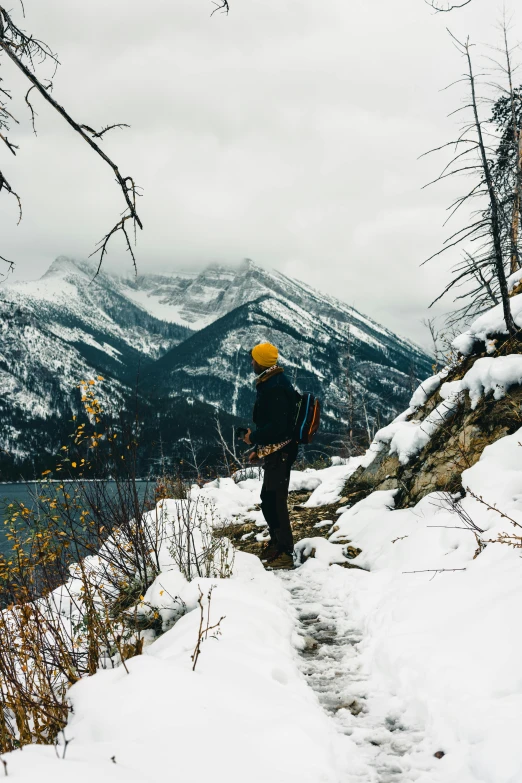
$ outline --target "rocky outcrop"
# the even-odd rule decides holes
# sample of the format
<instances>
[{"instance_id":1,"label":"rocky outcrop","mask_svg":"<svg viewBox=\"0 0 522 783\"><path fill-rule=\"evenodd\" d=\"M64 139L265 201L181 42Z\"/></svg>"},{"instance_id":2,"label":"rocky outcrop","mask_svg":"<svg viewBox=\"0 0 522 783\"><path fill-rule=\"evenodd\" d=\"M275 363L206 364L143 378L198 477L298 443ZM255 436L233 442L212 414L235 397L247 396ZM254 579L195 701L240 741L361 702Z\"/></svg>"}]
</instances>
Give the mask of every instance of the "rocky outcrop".
<instances>
[{"instance_id":1,"label":"rocky outcrop","mask_svg":"<svg viewBox=\"0 0 522 783\"><path fill-rule=\"evenodd\" d=\"M462 399L454 416L442 425L423 449L405 464L401 464L396 454L389 454L385 445L372 462L367 468L359 468L346 483L343 493L351 504L376 490L397 489L396 507L408 507L414 505L423 497L435 491L454 492L467 489L462 486L462 472L478 461L485 447L522 426L522 386L515 386L502 399L496 400L490 395L481 399L476 408L472 409L468 395ZM442 400L438 389L417 412L411 415L410 420L423 420ZM479 357L475 356L464 360L448 375L447 381L460 380Z\"/></svg>"}]
</instances>

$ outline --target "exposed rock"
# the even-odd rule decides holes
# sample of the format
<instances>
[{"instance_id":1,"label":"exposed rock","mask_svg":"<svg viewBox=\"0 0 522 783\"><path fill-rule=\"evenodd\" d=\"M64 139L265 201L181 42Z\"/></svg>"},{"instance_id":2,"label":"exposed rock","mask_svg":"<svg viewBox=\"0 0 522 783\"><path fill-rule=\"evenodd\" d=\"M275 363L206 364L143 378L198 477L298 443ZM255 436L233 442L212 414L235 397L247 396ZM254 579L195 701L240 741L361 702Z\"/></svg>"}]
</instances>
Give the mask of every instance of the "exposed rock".
<instances>
[{"instance_id":1,"label":"exposed rock","mask_svg":"<svg viewBox=\"0 0 522 783\"><path fill-rule=\"evenodd\" d=\"M369 571L369 569L359 566L348 561L340 563L336 562L335 564L341 567L348 569L355 569L365 571Z\"/></svg>"},{"instance_id":2,"label":"exposed rock","mask_svg":"<svg viewBox=\"0 0 522 783\"><path fill-rule=\"evenodd\" d=\"M400 466L399 460L396 455L388 455L384 447L377 455L374 460L366 469L360 468L353 474L353 478L357 480L358 473L358 486L363 486L374 487L382 484L382 483L396 480L395 476ZM352 492L349 491L350 481L344 486L349 499Z\"/></svg>"},{"instance_id":3,"label":"exposed rock","mask_svg":"<svg viewBox=\"0 0 522 783\"><path fill-rule=\"evenodd\" d=\"M485 447L502 437L515 431L522 425L522 387L514 387L499 401L490 396L482 399L473 411L467 396L462 402L453 418L445 423L431 438L425 448L402 466L396 455L389 455L385 447L376 457L373 463L366 469L359 468L346 483L343 493L354 503L376 490L398 489L395 501L397 507L406 507L414 505L424 496L435 491L455 492L461 490L461 473L478 461ZM422 420L442 401L438 389L422 408L413 415L412 419ZM446 380L459 380L470 369L477 357L464 359Z\"/></svg>"},{"instance_id":4,"label":"exposed rock","mask_svg":"<svg viewBox=\"0 0 522 783\"><path fill-rule=\"evenodd\" d=\"M511 291L509 295L511 297L513 297L521 293L522 293L522 280L520 280L514 287Z\"/></svg>"}]
</instances>

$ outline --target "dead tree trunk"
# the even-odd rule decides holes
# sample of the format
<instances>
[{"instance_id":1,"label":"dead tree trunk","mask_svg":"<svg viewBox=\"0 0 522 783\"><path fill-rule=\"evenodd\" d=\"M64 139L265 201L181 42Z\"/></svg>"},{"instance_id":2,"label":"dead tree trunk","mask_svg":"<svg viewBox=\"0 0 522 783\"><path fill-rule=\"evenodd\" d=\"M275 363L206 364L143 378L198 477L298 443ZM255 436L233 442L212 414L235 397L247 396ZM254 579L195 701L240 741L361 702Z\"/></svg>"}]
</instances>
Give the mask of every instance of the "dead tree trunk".
<instances>
[{"instance_id":1,"label":"dead tree trunk","mask_svg":"<svg viewBox=\"0 0 522 783\"><path fill-rule=\"evenodd\" d=\"M517 128L516 151L516 174L512 212L511 231L511 255L510 272L514 274L520 267L520 260L518 248L522 202L521 196L522 190L522 134L519 127Z\"/></svg>"},{"instance_id":2,"label":"dead tree trunk","mask_svg":"<svg viewBox=\"0 0 522 783\"><path fill-rule=\"evenodd\" d=\"M515 182L514 186L510 236L511 245L510 258L510 274L516 272L520 267L520 260L518 248L521 202L522 178L522 137L516 111L515 91L513 85L513 72L511 60L511 53L508 41L508 28L505 18L502 27L504 42L504 51L506 59L505 69L508 80L512 131L515 154Z\"/></svg>"},{"instance_id":3,"label":"dead tree trunk","mask_svg":"<svg viewBox=\"0 0 522 783\"><path fill-rule=\"evenodd\" d=\"M501 297L505 322L509 335L515 334L516 326L512 316L503 259L501 232L499 213L499 205L489 162L487 158L481 123L478 113L478 105L475 86L475 80L471 58L469 41L466 41L464 47L468 65L468 71L471 93L471 105L473 112L475 129L477 134L479 151L482 168L490 204L490 226L494 255L494 261Z\"/></svg>"}]
</instances>

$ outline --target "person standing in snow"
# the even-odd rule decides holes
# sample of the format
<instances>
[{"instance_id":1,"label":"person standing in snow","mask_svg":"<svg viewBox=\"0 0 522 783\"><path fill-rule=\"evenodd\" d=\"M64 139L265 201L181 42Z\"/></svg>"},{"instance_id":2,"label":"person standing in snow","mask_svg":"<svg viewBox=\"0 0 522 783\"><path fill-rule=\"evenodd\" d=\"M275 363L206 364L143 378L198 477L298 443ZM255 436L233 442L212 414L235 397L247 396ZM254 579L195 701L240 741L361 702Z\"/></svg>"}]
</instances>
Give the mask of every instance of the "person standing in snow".
<instances>
[{"instance_id":1,"label":"person standing in snow","mask_svg":"<svg viewBox=\"0 0 522 783\"><path fill-rule=\"evenodd\" d=\"M257 374L256 385L257 395L253 413L254 431L248 429L243 440L255 448L250 457L252 462L264 458L264 479L261 494L261 509L270 531L270 540L261 557L270 569L293 569L293 539L288 509L288 494L291 467L297 457L298 445L293 436L294 422L296 410L297 394L278 362L278 349L270 343L262 343L255 346L251 352L253 370Z\"/></svg>"}]
</instances>

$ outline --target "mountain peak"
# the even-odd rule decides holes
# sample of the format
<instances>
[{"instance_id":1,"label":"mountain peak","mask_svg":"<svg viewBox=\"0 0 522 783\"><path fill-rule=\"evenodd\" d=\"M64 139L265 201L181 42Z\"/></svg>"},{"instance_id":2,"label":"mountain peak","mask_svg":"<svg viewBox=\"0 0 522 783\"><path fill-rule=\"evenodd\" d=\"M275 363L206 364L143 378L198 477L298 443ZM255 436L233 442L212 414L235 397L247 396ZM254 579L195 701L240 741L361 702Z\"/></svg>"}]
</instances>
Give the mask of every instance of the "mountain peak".
<instances>
[{"instance_id":1,"label":"mountain peak","mask_svg":"<svg viewBox=\"0 0 522 783\"><path fill-rule=\"evenodd\" d=\"M244 258L241 262L238 269L242 272L247 272L253 270L257 270L261 268L250 258Z\"/></svg>"},{"instance_id":2,"label":"mountain peak","mask_svg":"<svg viewBox=\"0 0 522 783\"><path fill-rule=\"evenodd\" d=\"M72 275L80 275L86 277L91 273L91 265L85 261L77 261L66 256L62 255L54 260L41 278L42 280L57 277L66 277ZM94 267L92 270L92 274L94 274Z\"/></svg>"}]
</instances>

